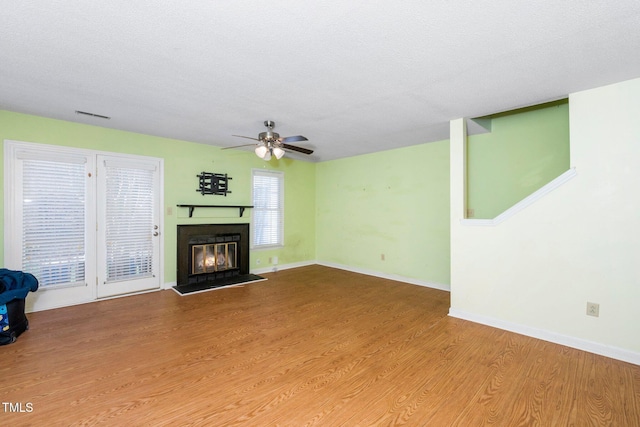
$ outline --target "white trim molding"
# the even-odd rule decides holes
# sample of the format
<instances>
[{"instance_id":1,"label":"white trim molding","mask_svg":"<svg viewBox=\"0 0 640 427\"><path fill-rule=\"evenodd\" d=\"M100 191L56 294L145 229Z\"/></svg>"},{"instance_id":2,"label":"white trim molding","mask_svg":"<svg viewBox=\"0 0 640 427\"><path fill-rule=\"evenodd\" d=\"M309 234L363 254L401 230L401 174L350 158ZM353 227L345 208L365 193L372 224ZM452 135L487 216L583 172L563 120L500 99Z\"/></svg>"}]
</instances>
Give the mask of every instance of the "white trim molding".
<instances>
[{"instance_id":1,"label":"white trim molding","mask_svg":"<svg viewBox=\"0 0 640 427\"><path fill-rule=\"evenodd\" d=\"M317 264L315 261L304 261L302 262L284 264L280 265L276 264L270 266L257 269L251 269L251 274L260 274L267 273L276 272L280 270L284 270L301 267Z\"/></svg>"},{"instance_id":2,"label":"white trim molding","mask_svg":"<svg viewBox=\"0 0 640 427\"><path fill-rule=\"evenodd\" d=\"M343 265L334 263L318 261L316 264L362 274L406 283L426 287L450 292L450 287L451 286L434 282L430 282L408 277L392 274L383 273L378 271Z\"/></svg>"},{"instance_id":3,"label":"white trim molding","mask_svg":"<svg viewBox=\"0 0 640 427\"><path fill-rule=\"evenodd\" d=\"M535 328L502 320L490 317L467 312L459 310L450 307L449 316L489 326L546 341L603 356L637 365L640 365L640 353L635 352L620 348L590 341L545 330Z\"/></svg>"},{"instance_id":4,"label":"white trim molding","mask_svg":"<svg viewBox=\"0 0 640 427\"><path fill-rule=\"evenodd\" d=\"M564 184L577 175L575 167L568 170L533 193L492 219L461 219L460 223L465 226L496 226L510 218Z\"/></svg>"}]
</instances>

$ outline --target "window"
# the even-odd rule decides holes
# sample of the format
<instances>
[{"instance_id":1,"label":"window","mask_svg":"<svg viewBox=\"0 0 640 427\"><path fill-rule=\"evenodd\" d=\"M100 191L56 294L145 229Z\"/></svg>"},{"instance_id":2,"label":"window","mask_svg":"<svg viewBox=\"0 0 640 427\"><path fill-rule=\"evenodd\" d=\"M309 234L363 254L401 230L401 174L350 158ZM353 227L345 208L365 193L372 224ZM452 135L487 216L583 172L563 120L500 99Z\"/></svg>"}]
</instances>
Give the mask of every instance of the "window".
<instances>
[{"instance_id":1,"label":"window","mask_svg":"<svg viewBox=\"0 0 640 427\"><path fill-rule=\"evenodd\" d=\"M254 248L277 246L283 246L284 202L284 173L264 170L253 170L253 222L253 232L252 243Z\"/></svg>"}]
</instances>

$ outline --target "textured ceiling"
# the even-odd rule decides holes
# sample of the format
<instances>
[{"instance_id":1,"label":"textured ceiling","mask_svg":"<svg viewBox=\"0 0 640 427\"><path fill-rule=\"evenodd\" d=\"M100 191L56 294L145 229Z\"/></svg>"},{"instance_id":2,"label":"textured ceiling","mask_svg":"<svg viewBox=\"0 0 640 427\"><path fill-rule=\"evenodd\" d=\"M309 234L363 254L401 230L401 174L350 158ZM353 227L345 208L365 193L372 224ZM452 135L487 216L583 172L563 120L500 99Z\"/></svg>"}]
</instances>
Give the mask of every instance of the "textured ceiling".
<instances>
[{"instance_id":1,"label":"textured ceiling","mask_svg":"<svg viewBox=\"0 0 640 427\"><path fill-rule=\"evenodd\" d=\"M450 119L481 116L566 97L570 93L640 76L640 0L597 1L581 0L548 1L478 0L384 1L223 1L25 0L0 2L0 109L226 147L250 142L230 135L256 136L264 130L263 120L274 120L281 136L304 134L310 141L301 145L317 151L311 157L291 152L290 157L320 161L447 139ZM108 120L77 115L76 109L112 117Z\"/></svg>"}]
</instances>

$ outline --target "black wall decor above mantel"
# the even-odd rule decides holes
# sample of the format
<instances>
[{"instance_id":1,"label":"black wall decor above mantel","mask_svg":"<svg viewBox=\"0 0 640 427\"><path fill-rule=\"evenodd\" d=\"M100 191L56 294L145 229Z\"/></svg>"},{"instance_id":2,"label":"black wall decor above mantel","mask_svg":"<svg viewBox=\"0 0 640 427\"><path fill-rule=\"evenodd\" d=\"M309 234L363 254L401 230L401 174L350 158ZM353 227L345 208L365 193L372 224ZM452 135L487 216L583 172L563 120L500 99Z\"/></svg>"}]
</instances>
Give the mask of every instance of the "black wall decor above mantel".
<instances>
[{"instance_id":1,"label":"black wall decor above mantel","mask_svg":"<svg viewBox=\"0 0 640 427\"><path fill-rule=\"evenodd\" d=\"M232 193L228 188L228 180L233 179L225 174L220 174L203 171L200 175L196 175L199 179L199 186L196 191L201 193L203 196L207 194L210 195L223 195L226 197L227 193Z\"/></svg>"}]
</instances>

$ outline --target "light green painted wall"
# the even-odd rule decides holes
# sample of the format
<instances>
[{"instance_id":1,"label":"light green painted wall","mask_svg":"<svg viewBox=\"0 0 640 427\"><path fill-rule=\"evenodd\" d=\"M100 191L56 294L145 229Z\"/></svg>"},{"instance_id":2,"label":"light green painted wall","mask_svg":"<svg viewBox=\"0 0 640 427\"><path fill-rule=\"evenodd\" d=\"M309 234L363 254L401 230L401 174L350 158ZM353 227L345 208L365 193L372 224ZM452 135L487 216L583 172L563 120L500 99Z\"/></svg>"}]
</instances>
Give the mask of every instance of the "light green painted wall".
<instances>
[{"instance_id":1,"label":"light green painted wall","mask_svg":"<svg viewBox=\"0 0 640 427\"><path fill-rule=\"evenodd\" d=\"M317 167L316 191L317 221L317 259L322 262L391 275L395 275L448 286L449 280L449 150L448 140L321 163ZM385 254L385 261L381 260L381 254Z\"/></svg>"},{"instance_id":2,"label":"light green painted wall","mask_svg":"<svg viewBox=\"0 0 640 427\"><path fill-rule=\"evenodd\" d=\"M214 204L251 205L251 168L267 168L285 171L285 247L267 251L253 251L251 257L252 269L266 267L265 263L269 256L278 256L279 265L311 261L315 259L315 164L286 158L265 162L250 152L238 150L222 150L218 147L62 121L5 111L0 111L0 141L11 140L85 148L96 150L150 156L164 159L165 173L164 197L165 282L170 283L176 281L176 224L250 222L250 210L245 211L244 218L238 218L237 210L196 210L193 218L188 218L188 209L177 209L176 204ZM203 171L221 173L227 173L232 179L229 186L232 193L227 196L203 196L196 191L198 183L196 175ZM0 244L0 260L4 262L4 248ZM256 257L265 258L260 265L256 265ZM0 234L4 243L4 226L1 226ZM1 210L0 220L4 225L4 211ZM0 168L5 167L1 160Z\"/></svg>"},{"instance_id":3,"label":"light green painted wall","mask_svg":"<svg viewBox=\"0 0 640 427\"><path fill-rule=\"evenodd\" d=\"M492 119L492 128L490 133L469 136L467 150L468 202L467 207L474 210L475 218L494 218L569 169L569 103L565 101L554 105L517 111L498 115Z\"/></svg>"}]
</instances>

